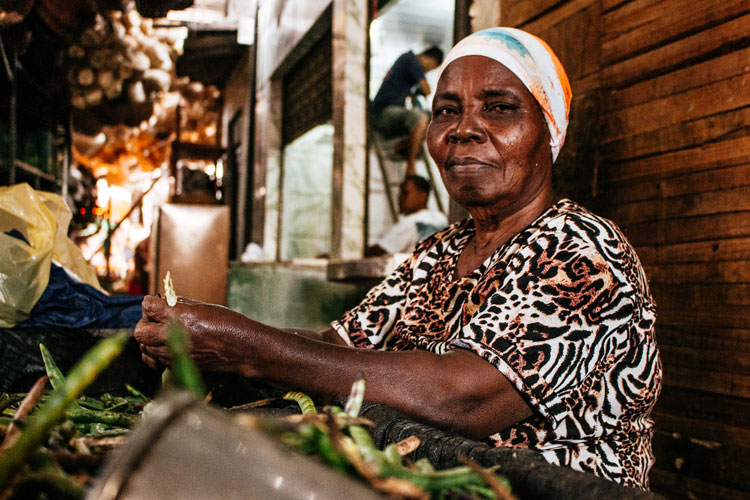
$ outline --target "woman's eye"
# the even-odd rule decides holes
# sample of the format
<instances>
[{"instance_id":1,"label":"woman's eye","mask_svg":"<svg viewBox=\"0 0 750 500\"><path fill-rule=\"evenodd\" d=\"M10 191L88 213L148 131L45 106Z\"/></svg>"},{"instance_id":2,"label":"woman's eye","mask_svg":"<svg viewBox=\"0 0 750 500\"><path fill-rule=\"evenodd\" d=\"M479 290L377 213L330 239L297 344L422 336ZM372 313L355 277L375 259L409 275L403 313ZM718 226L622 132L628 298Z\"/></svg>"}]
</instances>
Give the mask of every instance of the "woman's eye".
<instances>
[{"instance_id":1,"label":"woman's eye","mask_svg":"<svg viewBox=\"0 0 750 500\"><path fill-rule=\"evenodd\" d=\"M514 104L502 102L504 103L491 103L486 105L485 108L487 111L498 112L511 111L517 108Z\"/></svg>"},{"instance_id":2,"label":"woman's eye","mask_svg":"<svg viewBox=\"0 0 750 500\"><path fill-rule=\"evenodd\" d=\"M439 116L445 116L455 114L456 110L452 107L446 106L445 106L437 108L434 112L434 115Z\"/></svg>"}]
</instances>

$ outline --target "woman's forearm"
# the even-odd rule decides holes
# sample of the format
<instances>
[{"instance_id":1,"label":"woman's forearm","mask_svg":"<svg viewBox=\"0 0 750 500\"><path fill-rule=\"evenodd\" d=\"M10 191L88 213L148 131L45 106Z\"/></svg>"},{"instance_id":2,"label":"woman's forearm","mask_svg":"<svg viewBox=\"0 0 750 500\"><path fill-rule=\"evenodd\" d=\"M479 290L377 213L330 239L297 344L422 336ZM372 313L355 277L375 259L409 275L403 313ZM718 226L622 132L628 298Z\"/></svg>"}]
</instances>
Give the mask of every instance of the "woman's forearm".
<instances>
[{"instance_id":1,"label":"woman's forearm","mask_svg":"<svg viewBox=\"0 0 750 500\"><path fill-rule=\"evenodd\" d=\"M423 351L388 352L349 348L278 330L274 333L267 330L262 354L255 356L246 374L281 383L293 389L333 397L345 396L359 373L363 374L366 384L365 400L387 404L408 415L436 426L474 438L485 437L529 416L531 411L516 390L498 370L478 356L468 351L457 350L444 355Z\"/></svg>"}]
</instances>

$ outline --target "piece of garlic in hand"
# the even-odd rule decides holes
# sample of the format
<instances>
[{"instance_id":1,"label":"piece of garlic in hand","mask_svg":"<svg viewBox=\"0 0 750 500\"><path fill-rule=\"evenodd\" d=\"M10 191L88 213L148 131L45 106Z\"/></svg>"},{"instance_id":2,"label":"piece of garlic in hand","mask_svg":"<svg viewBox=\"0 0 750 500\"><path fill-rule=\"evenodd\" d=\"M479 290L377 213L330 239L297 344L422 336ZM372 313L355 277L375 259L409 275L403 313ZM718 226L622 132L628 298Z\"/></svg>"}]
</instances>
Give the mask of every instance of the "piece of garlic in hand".
<instances>
[{"instance_id":1,"label":"piece of garlic in hand","mask_svg":"<svg viewBox=\"0 0 750 500\"><path fill-rule=\"evenodd\" d=\"M163 281L164 285L166 299L167 303L170 307L174 307L177 302L177 298L176 294L174 290L173 283L171 278L170 271L167 271L166 275Z\"/></svg>"}]
</instances>

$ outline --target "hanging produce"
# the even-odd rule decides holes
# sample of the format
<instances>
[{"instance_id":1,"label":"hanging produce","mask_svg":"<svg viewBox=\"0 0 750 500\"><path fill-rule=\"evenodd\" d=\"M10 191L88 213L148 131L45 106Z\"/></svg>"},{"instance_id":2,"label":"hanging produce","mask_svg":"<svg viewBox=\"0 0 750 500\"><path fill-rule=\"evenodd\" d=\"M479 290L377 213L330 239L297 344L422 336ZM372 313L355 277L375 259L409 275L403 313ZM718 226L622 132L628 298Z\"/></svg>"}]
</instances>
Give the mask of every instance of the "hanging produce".
<instances>
[{"instance_id":1,"label":"hanging produce","mask_svg":"<svg viewBox=\"0 0 750 500\"><path fill-rule=\"evenodd\" d=\"M93 110L103 123L124 123L135 125L151 116L154 102L165 92L171 88L175 75L174 62L182 50L182 37L179 30L167 28L155 28L152 20L141 16L131 3L122 10L113 10L96 14L93 23L82 31L65 52L63 60L64 71L69 88L71 105L78 110ZM106 110L95 108L107 104Z\"/></svg>"}]
</instances>

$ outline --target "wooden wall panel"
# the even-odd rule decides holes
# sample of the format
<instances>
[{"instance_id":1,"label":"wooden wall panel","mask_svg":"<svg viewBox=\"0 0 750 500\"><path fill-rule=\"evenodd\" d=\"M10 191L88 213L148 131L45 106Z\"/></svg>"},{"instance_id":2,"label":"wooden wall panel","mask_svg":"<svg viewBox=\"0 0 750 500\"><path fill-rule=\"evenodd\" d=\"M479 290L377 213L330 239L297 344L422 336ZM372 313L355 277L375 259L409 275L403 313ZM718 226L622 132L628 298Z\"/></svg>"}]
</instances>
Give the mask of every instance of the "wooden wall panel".
<instances>
[{"instance_id":1,"label":"wooden wall panel","mask_svg":"<svg viewBox=\"0 0 750 500\"><path fill-rule=\"evenodd\" d=\"M548 41L569 71L574 94L568 139L556 166L564 192L617 222L633 243L643 263L658 307L657 333L664 369L664 388L654 413L656 463L651 475L653 489L671 498L750 498L750 324L750 3L746 0L598 0L532 1L508 0L502 2L502 22L526 29Z\"/></svg>"},{"instance_id":2,"label":"wooden wall panel","mask_svg":"<svg viewBox=\"0 0 750 500\"><path fill-rule=\"evenodd\" d=\"M501 18L503 25L518 27L528 29L527 25L530 20L538 17L560 2L557 0L538 0L531 2L527 0L502 0L502 16Z\"/></svg>"},{"instance_id":3,"label":"wooden wall panel","mask_svg":"<svg viewBox=\"0 0 750 500\"><path fill-rule=\"evenodd\" d=\"M660 199L667 203L669 198L703 192L709 186L716 190L732 189L744 186L750 185L750 164L740 164L740 165L695 172L688 172L656 180L648 179L631 180L627 185L615 183L604 188L608 203L614 206L626 203L633 203L644 200Z\"/></svg>"},{"instance_id":4,"label":"wooden wall panel","mask_svg":"<svg viewBox=\"0 0 750 500\"><path fill-rule=\"evenodd\" d=\"M608 93L607 110L612 111L665 97L737 76L747 74L745 66L749 63L747 50L737 50L721 56L702 62L619 89L615 89Z\"/></svg>"},{"instance_id":5,"label":"wooden wall panel","mask_svg":"<svg viewBox=\"0 0 750 500\"><path fill-rule=\"evenodd\" d=\"M672 243L655 246L639 245L638 253L642 261L654 265L689 263L698 263L732 261L743 261L750 260L750 238L730 238L732 239L704 240L696 242L678 243Z\"/></svg>"},{"instance_id":6,"label":"wooden wall panel","mask_svg":"<svg viewBox=\"0 0 750 500\"><path fill-rule=\"evenodd\" d=\"M726 112L689 121L676 123L648 133L638 133L632 136L609 142L602 149L601 155L603 160L617 160L632 159L665 152L678 150L718 141L731 139L745 136L750 128L750 107L744 107Z\"/></svg>"},{"instance_id":7,"label":"wooden wall panel","mask_svg":"<svg viewBox=\"0 0 750 500\"><path fill-rule=\"evenodd\" d=\"M737 76L647 102L613 111L609 110L604 124L603 135L605 144L614 140L660 129L675 123L684 122L721 113L750 105L750 74L744 72Z\"/></svg>"},{"instance_id":8,"label":"wooden wall panel","mask_svg":"<svg viewBox=\"0 0 750 500\"><path fill-rule=\"evenodd\" d=\"M750 495L750 485L738 478L747 477L750 439L750 4L746 1L708 2L689 0L604 2L601 60L602 104L600 155L601 207L620 225L637 248L658 306L657 333L664 370L664 387L654 415L657 432L653 449L658 460L652 473L653 489L674 498L743 498Z\"/></svg>"},{"instance_id":9,"label":"wooden wall panel","mask_svg":"<svg viewBox=\"0 0 750 500\"><path fill-rule=\"evenodd\" d=\"M623 60L608 64L602 68L602 84L608 88L620 88L635 82L673 71L684 66L686 62L705 60L729 50L747 47L750 34L750 16L744 15L721 24L702 30L661 46L656 47L649 51Z\"/></svg>"},{"instance_id":10,"label":"wooden wall panel","mask_svg":"<svg viewBox=\"0 0 750 500\"><path fill-rule=\"evenodd\" d=\"M602 52L603 62L607 64L622 60L644 52L696 31L726 22L750 12L747 0L724 0L720 2L708 2L704 0L636 0L603 15L604 24Z\"/></svg>"},{"instance_id":11,"label":"wooden wall panel","mask_svg":"<svg viewBox=\"0 0 750 500\"><path fill-rule=\"evenodd\" d=\"M602 169L602 183L623 182L631 182L639 180L657 180L670 176L692 173L720 168L750 164L750 135L734 139L695 146L660 155L646 157L634 160L605 164Z\"/></svg>"}]
</instances>

